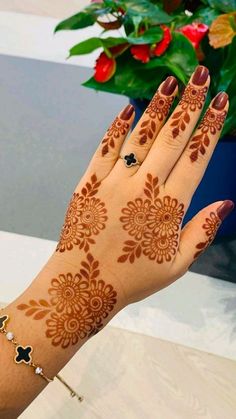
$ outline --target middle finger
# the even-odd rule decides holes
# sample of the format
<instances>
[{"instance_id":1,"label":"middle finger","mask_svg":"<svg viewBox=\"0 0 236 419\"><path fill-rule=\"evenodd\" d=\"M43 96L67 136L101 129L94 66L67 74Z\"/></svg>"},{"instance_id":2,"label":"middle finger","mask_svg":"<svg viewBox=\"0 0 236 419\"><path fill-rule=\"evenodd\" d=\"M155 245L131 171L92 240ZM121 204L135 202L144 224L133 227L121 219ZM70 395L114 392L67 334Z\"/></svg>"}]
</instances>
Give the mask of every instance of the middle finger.
<instances>
[{"instance_id":1,"label":"middle finger","mask_svg":"<svg viewBox=\"0 0 236 419\"><path fill-rule=\"evenodd\" d=\"M208 89L210 82L209 72L207 68L203 66L198 66L192 76L187 86L179 103L170 117L159 133L147 157L138 172L141 176L147 172L156 173L158 176L160 183L164 183L186 146L198 120L205 102Z\"/></svg>"}]
</instances>

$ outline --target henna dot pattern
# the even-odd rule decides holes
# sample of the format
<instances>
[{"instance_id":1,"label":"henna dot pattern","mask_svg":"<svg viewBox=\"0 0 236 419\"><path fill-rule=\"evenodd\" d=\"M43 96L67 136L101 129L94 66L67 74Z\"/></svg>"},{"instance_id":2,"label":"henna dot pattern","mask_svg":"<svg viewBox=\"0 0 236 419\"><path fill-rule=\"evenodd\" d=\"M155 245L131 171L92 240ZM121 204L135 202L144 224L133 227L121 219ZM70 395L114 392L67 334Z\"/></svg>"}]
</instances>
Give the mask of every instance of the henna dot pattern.
<instances>
[{"instance_id":1,"label":"henna dot pattern","mask_svg":"<svg viewBox=\"0 0 236 419\"><path fill-rule=\"evenodd\" d=\"M168 114L172 104L174 100L174 96L162 96L158 91L154 96L147 108L144 114L149 117L143 121L140 128L139 133L139 141L140 145L145 144L149 140L153 139L157 129L157 121L163 121Z\"/></svg>"},{"instance_id":2,"label":"henna dot pattern","mask_svg":"<svg viewBox=\"0 0 236 419\"><path fill-rule=\"evenodd\" d=\"M67 250L72 250L76 245L80 249L84 249L85 253L89 251L90 245L95 243L94 236L98 235L101 230L105 229L105 224L108 218L104 202L95 196L98 192L101 183L97 181L96 175L95 174L91 176L91 181L86 183L86 184L82 189L80 193L74 193L69 204L66 215L59 242L55 251L64 252Z\"/></svg>"},{"instance_id":3,"label":"henna dot pattern","mask_svg":"<svg viewBox=\"0 0 236 419\"><path fill-rule=\"evenodd\" d=\"M124 253L118 258L118 262L123 263L127 261L132 263L143 254L144 255L160 264L164 262L170 262L176 253L178 247L179 233L180 228L184 214L184 205L176 199L169 196L159 197L159 191L158 178L148 174L144 189L145 199L137 198L133 201L129 201L126 207L122 209L122 215L120 219L123 225L123 229L133 238L124 242L123 251Z\"/></svg>"},{"instance_id":4,"label":"henna dot pattern","mask_svg":"<svg viewBox=\"0 0 236 419\"><path fill-rule=\"evenodd\" d=\"M203 155L206 153L206 149L210 143L210 139L209 134L214 135L222 129L227 113L226 111L220 112L217 113L211 109L208 109L199 126L200 133L194 136L191 140L189 148L191 150L190 157L191 162L197 161L199 154Z\"/></svg>"},{"instance_id":5,"label":"henna dot pattern","mask_svg":"<svg viewBox=\"0 0 236 419\"><path fill-rule=\"evenodd\" d=\"M95 260L89 252L86 258L87 259L81 262L81 267L79 272L73 275L72 273L60 274L51 280L51 285L48 291L48 300L30 300L28 304L23 303L18 305L17 309L24 311L26 316L30 316L35 320L45 319L45 331L46 337L50 339L53 346L59 346L64 349L72 345L77 344L79 340L88 338L101 330L103 326L103 322L113 310L117 301L117 294L112 285L106 284L104 280L100 279L99 262Z\"/></svg>"},{"instance_id":6,"label":"henna dot pattern","mask_svg":"<svg viewBox=\"0 0 236 419\"><path fill-rule=\"evenodd\" d=\"M190 116L189 111L195 112L198 108L198 110L202 109L203 105L205 101L208 88L206 86L202 88L198 88L189 83L185 89L182 97L179 103L179 106L177 111L173 113L172 118L173 120L171 124L173 128L172 133L174 139L179 135L180 131L185 131L187 125L190 121Z\"/></svg>"},{"instance_id":7,"label":"henna dot pattern","mask_svg":"<svg viewBox=\"0 0 236 419\"><path fill-rule=\"evenodd\" d=\"M196 252L194 255L194 259L195 259L211 244L214 239L218 229L221 223L221 221L217 214L213 212L211 212L207 218L206 217L205 222L202 227L206 234L207 238L204 242L199 242L196 246Z\"/></svg>"}]
</instances>

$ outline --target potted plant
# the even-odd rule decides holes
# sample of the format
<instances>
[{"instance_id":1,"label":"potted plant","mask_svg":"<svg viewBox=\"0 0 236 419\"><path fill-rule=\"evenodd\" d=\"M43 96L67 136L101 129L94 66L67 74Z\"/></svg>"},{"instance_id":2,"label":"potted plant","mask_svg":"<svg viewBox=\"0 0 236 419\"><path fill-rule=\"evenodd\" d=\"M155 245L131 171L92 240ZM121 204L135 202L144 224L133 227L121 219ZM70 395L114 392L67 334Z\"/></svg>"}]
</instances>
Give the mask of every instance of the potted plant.
<instances>
[{"instance_id":1,"label":"potted plant","mask_svg":"<svg viewBox=\"0 0 236 419\"><path fill-rule=\"evenodd\" d=\"M55 31L64 30L75 30L98 24L101 28L100 36L90 38L76 44L69 50L69 57L89 53L99 48L99 54L94 67L94 72L91 78L82 84L87 87L128 96L135 105L136 109L136 121L141 115L154 93L157 87L167 75L175 75L183 88L197 64L201 63L209 68L212 80L207 99L207 104L221 90L227 91L230 98L230 108L221 141L218 145L204 177L194 197L185 219L186 222L199 210L206 205L219 199L232 199L236 202L236 180L235 171L236 163L236 37L236 0L213 0L185 1L177 0L173 1L159 0L97 0L80 12L58 24ZM236 212L222 226L220 234L229 235L236 232Z\"/></svg>"}]
</instances>

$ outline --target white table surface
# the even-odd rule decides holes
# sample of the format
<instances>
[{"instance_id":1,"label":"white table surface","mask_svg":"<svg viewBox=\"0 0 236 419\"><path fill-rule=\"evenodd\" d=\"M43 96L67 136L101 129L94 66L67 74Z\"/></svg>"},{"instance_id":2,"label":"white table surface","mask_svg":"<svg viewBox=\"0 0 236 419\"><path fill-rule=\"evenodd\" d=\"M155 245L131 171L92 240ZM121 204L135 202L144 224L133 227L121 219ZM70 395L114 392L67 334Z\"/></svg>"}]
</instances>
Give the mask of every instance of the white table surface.
<instances>
[{"instance_id":1,"label":"white table surface","mask_svg":"<svg viewBox=\"0 0 236 419\"><path fill-rule=\"evenodd\" d=\"M141 302L129 306L117 315L111 322L113 326L182 344L191 347L236 360L236 285L228 282L189 272L185 276L167 288ZM11 301L16 297L27 287L55 249L56 242L0 231L0 249L1 301L6 303Z\"/></svg>"}]
</instances>

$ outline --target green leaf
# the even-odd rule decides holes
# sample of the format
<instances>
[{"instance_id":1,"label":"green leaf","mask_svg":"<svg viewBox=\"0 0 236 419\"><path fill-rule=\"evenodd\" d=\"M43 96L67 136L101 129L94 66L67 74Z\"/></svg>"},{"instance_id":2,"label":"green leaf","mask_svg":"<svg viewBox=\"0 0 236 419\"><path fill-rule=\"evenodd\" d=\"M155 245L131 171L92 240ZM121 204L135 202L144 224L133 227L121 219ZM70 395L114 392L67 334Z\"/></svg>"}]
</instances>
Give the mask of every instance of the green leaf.
<instances>
[{"instance_id":1,"label":"green leaf","mask_svg":"<svg viewBox=\"0 0 236 419\"><path fill-rule=\"evenodd\" d=\"M96 90L119 94L134 98L147 99L151 99L157 88L163 79L168 73L168 69L166 68L154 69L148 70L140 66L140 62L134 61L129 51L127 51L117 58L117 66L115 75L106 83L99 83L92 77L82 85Z\"/></svg>"},{"instance_id":2,"label":"green leaf","mask_svg":"<svg viewBox=\"0 0 236 419\"><path fill-rule=\"evenodd\" d=\"M208 0L208 5L209 3L210 7L215 8L223 12L227 13L232 12L236 10L236 0Z\"/></svg>"},{"instance_id":3,"label":"green leaf","mask_svg":"<svg viewBox=\"0 0 236 419\"><path fill-rule=\"evenodd\" d=\"M128 41L124 38L111 38L113 37L103 38L94 37L89 39L88 39L72 47L69 52L69 57L79 55L86 54L90 53L99 48L102 48L106 50L106 51L110 48L114 46L126 43Z\"/></svg>"},{"instance_id":4,"label":"green leaf","mask_svg":"<svg viewBox=\"0 0 236 419\"><path fill-rule=\"evenodd\" d=\"M156 26L158 27L153 27L149 29L139 36L135 36L135 33L131 33L127 38L127 41L132 44L150 44L158 42L163 38L163 31L160 27Z\"/></svg>"},{"instance_id":5,"label":"green leaf","mask_svg":"<svg viewBox=\"0 0 236 419\"><path fill-rule=\"evenodd\" d=\"M147 19L149 24L153 25L154 24L167 23L171 22L173 18L165 12L164 11L160 6L152 3L148 0L125 0L120 2L126 11L128 17L141 16L143 20Z\"/></svg>"},{"instance_id":6,"label":"green leaf","mask_svg":"<svg viewBox=\"0 0 236 419\"><path fill-rule=\"evenodd\" d=\"M227 90L230 84L235 77L236 79L236 62L235 58L236 44L236 35L233 39L232 43L226 48L225 49L227 52L226 58L220 72L220 79L218 87L218 90Z\"/></svg>"},{"instance_id":7,"label":"green leaf","mask_svg":"<svg viewBox=\"0 0 236 419\"><path fill-rule=\"evenodd\" d=\"M197 9L197 10L190 18L190 23L194 21L198 21L207 25L210 26L213 21L220 15L220 11L216 9L213 9L209 7L201 7Z\"/></svg>"},{"instance_id":8,"label":"green leaf","mask_svg":"<svg viewBox=\"0 0 236 419\"><path fill-rule=\"evenodd\" d=\"M148 63L143 66L148 69L159 67L166 67L175 75L185 84L187 83L188 79L191 75L198 63L195 50L189 40L183 35L181 33L175 32L171 43L169 47L163 56L151 59Z\"/></svg>"},{"instance_id":9,"label":"green leaf","mask_svg":"<svg viewBox=\"0 0 236 419\"><path fill-rule=\"evenodd\" d=\"M92 25L96 22L97 16L106 14L107 13L112 9L103 7L105 6L101 3L94 3L89 6L85 8L80 12L60 22L56 27L54 32L57 32L61 30L74 30L84 28Z\"/></svg>"}]
</instances>

